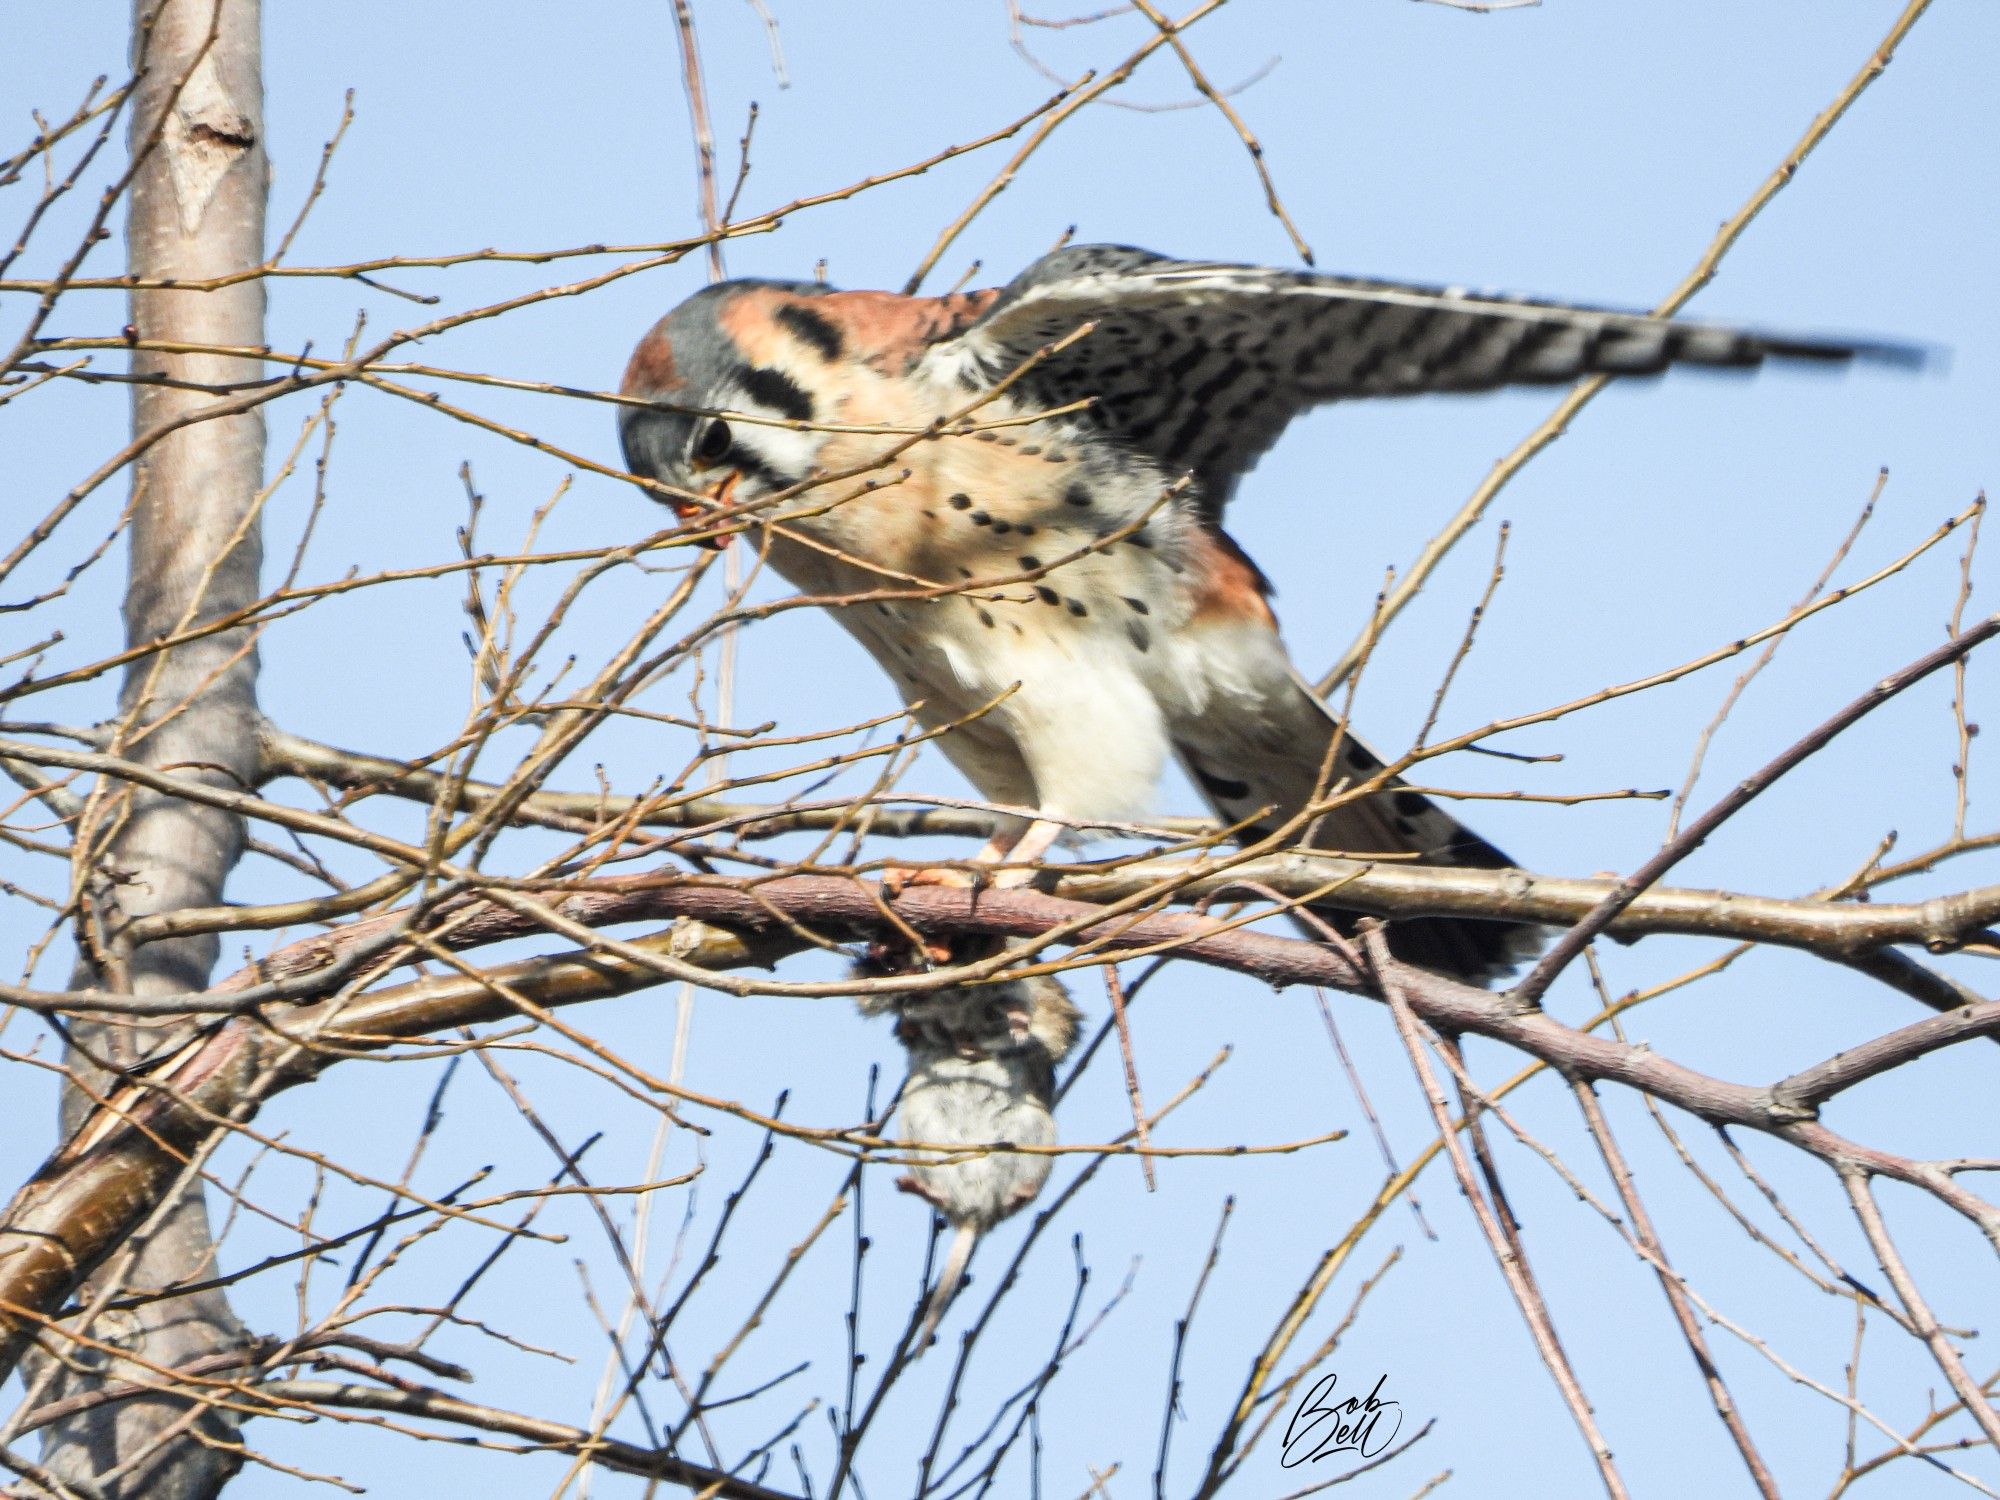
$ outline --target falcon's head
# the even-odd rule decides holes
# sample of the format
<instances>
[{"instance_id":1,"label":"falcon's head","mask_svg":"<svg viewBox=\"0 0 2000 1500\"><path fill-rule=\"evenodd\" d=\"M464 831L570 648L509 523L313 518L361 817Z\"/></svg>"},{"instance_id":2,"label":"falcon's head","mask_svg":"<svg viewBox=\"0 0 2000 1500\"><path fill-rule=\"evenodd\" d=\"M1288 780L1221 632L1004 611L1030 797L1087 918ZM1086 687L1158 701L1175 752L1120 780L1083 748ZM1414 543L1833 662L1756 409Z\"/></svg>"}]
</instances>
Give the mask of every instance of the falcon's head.
<instances>
[{"instance_id":1,"label":"falcon's head","mask_svg":"<svg viewBox=\"0 0 2000 1500\"><path fill-rule=\"evenodd\" d=\"M634 472L689 492L689 499L662 498L685 523L712 509L741 506L799 484L810 475L825 434L811 429L819 406L807 385L809 356L816 352L824 365L828 339L812 345L810 335L823 321L804 310L828 289L807 283L740 281L713 285L689 298L654 326L634 350L620 388L621 394L661 404L623 408L620 426L627 466ZM799 327L809 331L801 350ZM727 545L727 534L709 544Z\"/></svg>"},{"instance_id":2,"label":"falcon's head","mask_svg":"<svg viewBox=\"0 0 2000 1500\"><path fill-rule=\"evenodd\" d=\"M740 279L711 286L693 295L656 324L633 350L620 394L657 405L624 407L620 417L626 463L633 472L688 492L687 499L663 497L685 523L715 509L740 507L801 484L822 467L821 456L857 383L895 382L938 340L959 332L992 302L995 292L927 298L880 292L843 292L815 283Z\"/></svg>"}]
</instances>

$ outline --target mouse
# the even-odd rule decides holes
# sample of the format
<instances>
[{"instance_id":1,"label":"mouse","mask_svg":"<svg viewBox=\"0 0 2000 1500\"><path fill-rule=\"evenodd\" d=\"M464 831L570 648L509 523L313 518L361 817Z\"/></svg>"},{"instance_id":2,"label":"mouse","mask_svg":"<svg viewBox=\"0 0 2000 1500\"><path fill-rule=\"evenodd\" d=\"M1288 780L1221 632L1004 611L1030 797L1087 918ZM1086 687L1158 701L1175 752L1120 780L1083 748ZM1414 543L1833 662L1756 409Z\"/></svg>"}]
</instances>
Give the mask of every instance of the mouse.
<instances>
[{"instance_id":1,"label":"mouse","mask_svg":"<svg viewBox=\"0 0 2000 1500\"><path fill-rule=\"evenodd\" d=\"M895 1013L897 1037L908 1053L909 1074L900 1094L898 1135L931 1146L1053 1145L1057 1137L1052 1108L1056 1068L1076 1038L1080 1014L1062 985L1051 976L1040 975L992 984L948 987L924 994L863 997L864 1014ZM992 1152L956 1160L919 1162L897 1180L900 1189L925 1199L953 1228L953 1236L937 1281L928 1299L915 1349L925 1351L956 1292L979 1237L1035 1199L1054 1165L1051 1155Z\"/></svg>"}]
</instances>

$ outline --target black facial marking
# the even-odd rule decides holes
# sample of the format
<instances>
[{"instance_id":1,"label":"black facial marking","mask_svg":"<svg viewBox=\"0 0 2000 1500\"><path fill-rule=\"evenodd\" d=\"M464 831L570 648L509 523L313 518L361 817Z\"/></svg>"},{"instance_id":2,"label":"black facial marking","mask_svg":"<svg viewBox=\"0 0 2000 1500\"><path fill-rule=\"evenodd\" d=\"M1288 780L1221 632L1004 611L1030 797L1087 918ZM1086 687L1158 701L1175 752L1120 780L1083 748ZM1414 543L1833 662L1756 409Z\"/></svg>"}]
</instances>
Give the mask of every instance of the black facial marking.
<instances>
[{"instance_id":1,"label":"black facial marking","mask_svg":"<svg viewBox=\"0 0 2000 1500\"><path fill-rule=\"evenodd\" d=\"M968 518L975 526L986 526L992 524L992 517L985 510L973 510Z\"/></svg>"},{"instance_id":2,"label":"black facial marking","mask_svg":"<svg viewBox=\"0 0 2000 1500\"><path fill-rule=\"evenodd\" d=\"M1037 584L1035 590L1037 596L1045 603L1054 605L1060 602L1060 596L1050 587Z\"/></svg>"},{"instance_id":3,"label":"black facial marking","mask_svg":"<svg viewBox=\"0 0 2000 1500\"><path fill-rule=\"evenodd\" d=\"M757 481L774 490L787 488L798 481L793 477L782 474L749 448L739 442L731 445L723 459L723 465L739 471L745 479Z\"/></svg>"},{"instance_id":4,"label":"black facial marking","mask_svg":"<svg viewBox=\"0 0 2000 1500\"><path fill-rule=\"evenodd\" d=\"M1016 528L1019 534L1024 537L1032 536L1036 533L1038 528L1033 524L1029 523L1019 523Z\"/></svg>"},{"instance_id":5,"label":"black facial marking","mask_svg":"<svg viewBox=\"0 0 2000 1500\"><path fill-rule=\"evenodd\" d=\"M968 495L961 493L950 495L948 502L953 508L962 510L970 507L972 502Z\"/></svg>"},{"instance_id":6,"label":"black facial marking","mask_svg":"<svg viewBox=\"0 0 2000 1500\"><path fill-rule=\"evenodd\" d=\"M1013 529L1012 523L1005 520L994 520L993 525L993 531L997 535L1009 534Z\"/></svg>"},{"instance_id":7,"label":"black facial marking","mask_svg":"<svg viewBox=\"0 0 2000 1500\"><path fill-rule=\"evenodd\" d=\"M1031 555L1022 555L1017 560L1021 568L1026 571L1032 571L1040 568L1041 564L1039 558Z\"/></svg>"},{"instance_id":8,"label":"black facial marking","mask_svg":"<svg viewBox=\"0 0 2000 1500\"><path fill-rule=\"evenodd\" d=\"M1130 596L1122 596L1124 603L1138 614L1145 615L1150 613L1149 606L1144 600Z\"/></svg>"},{"instance_id":9,"label":"black facial marking","mask_svg":"<svg viewBox=\"0 0 2000 1500\"><path fill-rule=\"evenodd\" d=\"M1073 598L1065 598L1064 603L1066 608L1071 615L1079 618L1087 616L1088 612L1087 608L1080 600Z\"/></svg>"},{"instance_id":10,"label":"black facial marking","mask_svg":"<svg viewBox=\"0 0 2000 1500\"><path fill-rule=\"evenodd\" d=\"M1092 503L1092 498L1089 491L1083 485L1072 485L1066 492L1064 497L1067 504L1080 508L1088 508Z\"/></svg>"},{"instance_id":11,"label":"black facial marking","mask_svg":"<svg viewBox=\"0 0 2000 1500\"><path fill-rule=\"evenodd\" d=\"M844 351L844 342L840 333L833 323L816 311L804 306L789 303L781 306L776 314L777 320L803 342L814 348L828 361L838 359Z\"/></svg>"},{"instance_id":12,"label":"black facial marking","mask_svg":"<svg viewBox=\"0 0 2000 1500\"><path fill-rule=\"evenodd\" d=\"M755 366L742 375L741 383L746 393L759 404L768 407L793 420L810 421L815 413L811 396L790 377L778 370Z\"/></svg>"},{"instance_id":13,"label":"black facial marking","mask_svg":"<svg viewBox=\"0 0 2000 1500\"><path fill-rule=\"evenodd\" d=\"M990 612L982 607L976 607L976 614L982 625L988 628L993 628L995 624L994 618Z\"/></svg>"},{"instance_id":14,"label":"black facial marking","mask_svg":"<svg viewBox=\"0 0 2000 1500\"><path fill-rule=\"evenodd\" d=\"M1150 633L1144 624L1137 621L1128 621L1127 633L1134 646L1142 653L1150 650Z\"/></svg>"}]
</instances>

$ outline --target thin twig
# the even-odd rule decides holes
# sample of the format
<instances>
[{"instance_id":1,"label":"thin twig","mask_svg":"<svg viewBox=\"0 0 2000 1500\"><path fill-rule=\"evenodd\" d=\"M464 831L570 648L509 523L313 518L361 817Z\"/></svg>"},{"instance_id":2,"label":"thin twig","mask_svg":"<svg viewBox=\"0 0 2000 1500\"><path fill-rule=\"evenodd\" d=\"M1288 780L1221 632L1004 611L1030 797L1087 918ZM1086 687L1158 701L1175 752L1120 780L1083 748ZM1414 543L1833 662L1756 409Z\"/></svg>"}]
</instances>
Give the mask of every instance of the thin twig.
<instances>
[{"instance_id":1,"label":"thin twig","mask_svg":"<svg viewBox=\"0 0 2000 1500\"><path fill-rule=\"evenodd\" d=\"M1866 89L1885 71L1897 48L1931 0L1911 0L1866 61L1747 200L1722 226L1688 275L1653 309L1655 317L1675 314L1712 279L1725 256L1757 216L1796 175L1801 165ZM1385 622L1399 614L1421 589L1442 560L1483 515L1493 499L1536 455L1566 433L1571 422L1609 383L1607 376L1591 376L1577 383L1534 431L1494 467L1447 525L1421 551L1384 607ZM1355 668L1362 648L1357 641L1314 686L1322 697L1328 696Z\"/></svg>"}]
</instances>

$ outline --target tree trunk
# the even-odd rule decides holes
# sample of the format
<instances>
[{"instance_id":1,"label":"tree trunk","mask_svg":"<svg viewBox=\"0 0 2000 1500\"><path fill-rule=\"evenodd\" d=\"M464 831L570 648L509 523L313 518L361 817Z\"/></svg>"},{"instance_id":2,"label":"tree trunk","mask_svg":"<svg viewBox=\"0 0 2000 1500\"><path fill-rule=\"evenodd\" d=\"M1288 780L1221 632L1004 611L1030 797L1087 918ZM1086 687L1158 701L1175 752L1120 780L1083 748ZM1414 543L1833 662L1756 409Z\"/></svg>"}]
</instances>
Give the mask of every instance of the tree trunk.
<instances>
[{"instance_id":1,"label":"tree trunk","mask_svg":"<svg viewBox=\"0 0 2000 1500\"><path fill-rule=\"evenodd\" d=\"M262 264L268 173L264 150L259 0L134 0L134 47L141 75L132 120L131 148L141 159L129 199L128 264L134 277L204 279ZM266 434L259 410L183 427L152 445L138 462L125 613L128 643L138 646L240 606L257 596L261 551L258 519ZM76 982L163 996L205 987L219 946L213 937L157 942L132 950L120 932L136 916L217 902L244 843L239 819L155 793L105 788L80 828L77 878L87 892L90 918ZM121 687L121 752L152 766L172 766L238 789L257 783L254 637L236 629L134 661ZM185 1500L215 1495L237 1470L235 1414L173 1400L133 1400L84 1413L45 1432L43 1461L59 1478L91 1482L106 1496ZM172 1367L241 1342L246 1335L220 1294L208 1292L97 1318L91 1337L132 1351L150 1365ZM140 340L210 346L262 346L265 293L255 278L216 292L135 290L130 315ZM208 1218L198 1183L100 1274L119 1275L128 1291L158 1288L215 1274ZM101 1060L125 1067L157 1053L176 1029L76 1023L69 1065L86 1089L102 1084ZM213 384L262 375L255 360L137 351L133 371ZM213 401L199 391L135 384L132 423L138 437ZM54 1374L51 1397L91 1386L108 1358L80 1345L61 1352L73 1368ZM62 1101L65 1134L78 1126L91 1101L74 1083ZM127 1364L122 1378L146 1377Z\"/></svg>"}]
</instances>

